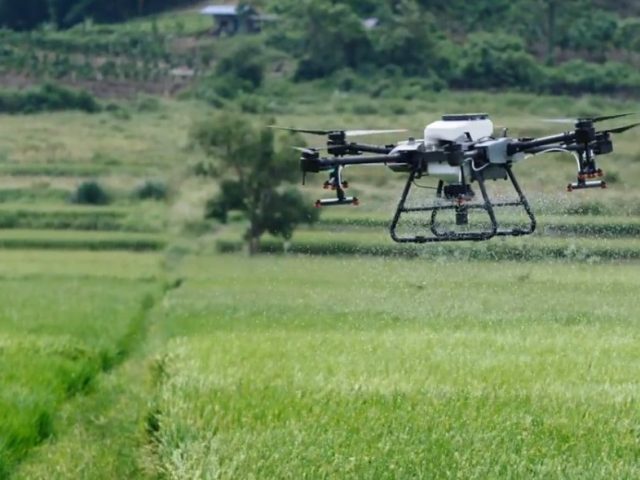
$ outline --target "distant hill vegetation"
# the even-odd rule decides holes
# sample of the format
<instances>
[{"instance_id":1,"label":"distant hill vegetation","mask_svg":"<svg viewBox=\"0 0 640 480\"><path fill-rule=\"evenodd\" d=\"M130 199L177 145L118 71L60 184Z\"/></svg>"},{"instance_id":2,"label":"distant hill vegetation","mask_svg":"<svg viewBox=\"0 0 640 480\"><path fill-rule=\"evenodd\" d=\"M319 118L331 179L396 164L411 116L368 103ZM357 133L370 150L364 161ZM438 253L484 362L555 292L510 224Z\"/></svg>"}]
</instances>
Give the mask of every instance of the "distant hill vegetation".
<instances>
[{"instance_id":1,"label":"distant hill vegetation","mask_svg":"<svg viewBox=\"0 0 640 480\"><path fill-rule=\"evenodd\" d=\"M179 13L151 18L152 28L142 28L142 21L132 22L132 28L102 25L179 7L203 4L186 0L0 0L0 24L8 29L0 32L4 77L17 76L48 80L98 83L108 81L136 83L132 89L154 93L161 80L167 85L161 91L178 91L173 85L174 72L184 72L183 83L195 83L197 93L213 103L259 93L268 75L297 82L322 80L341 90L355 89L375 97L412 98L417 91L452 89L504 89L561 94L602 93L635 96L640 94L640 3L636 0L474 0L267 0L247 2L278 17L256 38L213 39L206 31L211 25L207 19L198 30L190 28L198 13ZM250 98L251 108L256 108L255 98Z\"/></svg>"},{"instance_id":2,"label":"distant hill vegetation","mask_svg":"<svg viewBox=\"0 0 640 480\"><path fill-rule=\"evenodd\" d=\"M0 24L5 27L22 30L34 28L44 23L48 23L60 27L68 27L85 19L90 18L98 22L113 22L122 21L137 15L145 15L188 4L194 4L193 0L70 0L0 0Z\"/></svg>"}]
</instances>

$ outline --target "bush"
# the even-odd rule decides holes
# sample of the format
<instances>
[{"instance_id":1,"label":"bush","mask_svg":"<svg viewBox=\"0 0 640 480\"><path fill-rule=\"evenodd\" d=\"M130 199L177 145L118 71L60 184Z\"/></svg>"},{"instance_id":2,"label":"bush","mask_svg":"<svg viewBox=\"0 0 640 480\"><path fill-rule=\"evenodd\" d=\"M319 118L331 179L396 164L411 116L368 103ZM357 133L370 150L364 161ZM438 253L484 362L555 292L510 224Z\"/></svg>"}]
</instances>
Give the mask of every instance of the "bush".
<instances>
[{"instance_id":1,"label":"bush","mask_svg":"<svg viewBox=\"0 0 640 480\"><path fill-rule=\"evenodd\" d=\"M587 92L594 93L628 92L630 93L637 92L640 86L640 76L634 68L617 62L609 62L602 64L595 64L580 60L572 60L548 70L545 89L554 94L571 94Z\"/></svg>"},{"instance_id":2,"label":"bush","mask_svg":"<svg viewBox=\"0 0 640 480\"><path fill-rule=\"evenodd\" d=\"M160 180L147 180L135 187L134 193L134 197L140 200L163 200L167 199L169 191L168 187L164 181Z\"/></svg>"},{"instance_id":3,"label":"bush","mask_svg":"<svg viewBox=\"0 0 640 480\"><path fill-rule=\"evenodd\" d=\"M457 74L454 80L455 86L466 88L492 88L511 87L523 89L530 89L538 85L543 72L532 55L526 52L524 43L521 38L505 34L476 33L469 36L468 41L462 51Z\"/></svg>"},{"instance_id":4,"label":"bush","mask_svg":"<svg viewBox=\"0 0 640 480\"><path fill-rule=\"evenodd\" d=\"M29 114L49 111L78 110L90 113L95 113L101 110L100 104L97 101L90 93L83 91L78 91L57 85L53 84L46 84L38 88L25 91L16 91L6 90L0 93L0 113L17 114Z\"/></svg>"},{"instance_id":5,"label":"bush","mask_svg":"<svg viewBox=\"0 0 640 480\"><path fill-rule=\"evenodd\" d=\"M264 78L264 73L266 62L264 48L260 39L249 38L247 39L238 39L226 53L220 59L216 67L216 73L218 76L229 77L241 80L250 86L251 90L255 89L261 86Z\"/></svg>"},{"instance_id":6,"label":"bush","mask_svg":"<svg viewBox=\"0 0 640 480\"><path fill-rule=\"evenodd\" d=\"M105 189L97 181L91 180L89 181L85 181L81 183L73 194L71 199L72 203L92 205L107 205L110 201L110 197Z\"/></svg>"}]
</instances>

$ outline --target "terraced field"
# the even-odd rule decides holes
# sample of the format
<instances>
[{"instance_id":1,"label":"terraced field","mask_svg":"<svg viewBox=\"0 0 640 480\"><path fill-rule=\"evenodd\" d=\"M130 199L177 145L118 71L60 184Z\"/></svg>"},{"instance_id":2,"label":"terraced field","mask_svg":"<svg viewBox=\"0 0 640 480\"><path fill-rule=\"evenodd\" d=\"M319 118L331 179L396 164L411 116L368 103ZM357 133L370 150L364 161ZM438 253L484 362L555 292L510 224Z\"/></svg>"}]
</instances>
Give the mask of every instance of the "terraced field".
<instances>
[{"instance_id":1,"label":"terraced field","mask_svg":"<svg viewBox=\"0 0 640 480\"><path fill-rule=\"evenodd\" d=\"M633 186L640 173L633 139L623 139L610 171L619 175L611 190L570 197L559 192L573 166L553 157L543 164L522 164L521 174L541 217L535 236L473 244L402 246L391 243L386 230L400 182L385 172L353 172L353 183L365 200L362 208L326 210L317 226L298 229L289 245L270 237L262 243L267 254L250 259L239 253L246 223L237 218L225 226L203 219L204 204L216 189L215 181L194 177L192 167L204 158L188 146L188 126L207 109L190 103L162 101L158 111L134 113L126 133L113 115L38 115L29 127L21 118L2 118L0 202L0 478L492 478L496 477L591 478L634 478L639 476L637 413L640 394L637 345L640 335L635 294L640 286L639 204ZM340 98L333 98L312 114L296 104L277 123L324 126ZM101 206L70 203L79 184L95 178L111 194L111 203ZM383 116L356 117L344 110L331 120L347 125L388 126ZM136 198L139 183L159 179L167 186L166 199ZM416 125L432 114L412 105L405 121ZM486 96L472 92L462 99L470 110L488 100ZM515 118L522 98L513 94L514 106L502 106L504 118ZM553 113L560 107L541 97L538 109ZM304 192L316 196L317 176Z\"/></svg>"}]
</instances>

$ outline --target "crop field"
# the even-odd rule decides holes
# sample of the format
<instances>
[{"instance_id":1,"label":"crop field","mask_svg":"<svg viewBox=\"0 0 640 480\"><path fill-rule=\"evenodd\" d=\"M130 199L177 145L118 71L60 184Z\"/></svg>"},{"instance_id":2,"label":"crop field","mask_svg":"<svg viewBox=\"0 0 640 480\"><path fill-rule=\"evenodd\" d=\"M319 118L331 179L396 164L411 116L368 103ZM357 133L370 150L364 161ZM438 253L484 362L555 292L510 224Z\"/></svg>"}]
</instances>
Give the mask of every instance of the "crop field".
<instances>
[{"instance_id":1,"label":"crop field","mask_svg":"<svg viewBox=\"0 0 640 480\"><path fill-rule=\"evenodd\" d=\"M164 277L159 254L14 251L0 254L2 283L2 452L3 476L22 478L148 478L435 478L539 477L548 478L635 478L638 474L639 337L636 298L640 277L636 263L527 262L460 261L447 259L347 257L204 255L186 257Z\"/></svg>"},{"instance_id":2,"label":"crop field","mask_svg":"<svg viewBox=\"0 0 640 480\"><path fill-rule=\"evenodd\" d=\"M96 254L50 254L17 251L1 254L0 298L0 478L6 478L19 460L23 459L28 450L55 434L55 414L60 405L77 395L89 390L99 373L113 368L127 352L144 319L143 314L158 293L155 275L156 263L141 255L123 254L109 254L109 258ZM120 265L115 269L112 262Z\"/></svg>"},{"instance_id":3,"label":"crop field","mask_svg":"<svg viewBox=\"0 0 640 480\"><path fill-rule=\"evenodd\" d=\"M640 177L637 148L633 136L621 136L615 154L602 160L611 189L568 195L563 189L574 176L574 160L561 157L531 160L515 168L539 215L539 228L534 236L468 245L399 246L389 240L387 228L403 179L383 169L354 169L347 172L362 207L326 210L317 224L299 228L289 243L265 235L262 255L250 259L241 252L246 221L234 214L227 225L203 219L204 205L217 189L214 179L195 176L195 166L208 160L189 143L189 127L208 113L208 107L191 101L141 98L92 115L66 112L0 118L0 479L135 478L636 478L640 475L638 290L640 286L640 198L634 189ZM413 101L381 99L378 112L358 113L371 99L355 94L317 93L313 84L296 86L299 102L291 102L272 84L273 109L254 121L309 127L408 128L418 136L423 125L445 111L490 110L499 125L518 125L519 133L546 134L554 129L534 117L625 108L621 101L594 97L574 99L517 94L495 95L473 92L424 96ZM96 180L109 196L103 205L76 203L79 185ZM325 177L316 174L302 191L313 201ZM140 197L139 188L150 181L162 187L157 198ZM523 105L532 107L522 119Z\"/></svg>"},{"instance_id":4,"label":"crop field","mask_svg":"<svg viewBox=\"0 0 640 480\"><path fill-rule=\"evenodd\" d=\"M637 265L586 265L547 263L438 262L398 259L263 258L255 260L229 256L188 260L182 270L187 282L168 296L157 324L166 340L156 392L152 440L158 468L170 478L444 478L538 477L550 478L631 478L638 475L638 342L639 329L635 296L640 280Z\"/></svg>"}]
</instances>

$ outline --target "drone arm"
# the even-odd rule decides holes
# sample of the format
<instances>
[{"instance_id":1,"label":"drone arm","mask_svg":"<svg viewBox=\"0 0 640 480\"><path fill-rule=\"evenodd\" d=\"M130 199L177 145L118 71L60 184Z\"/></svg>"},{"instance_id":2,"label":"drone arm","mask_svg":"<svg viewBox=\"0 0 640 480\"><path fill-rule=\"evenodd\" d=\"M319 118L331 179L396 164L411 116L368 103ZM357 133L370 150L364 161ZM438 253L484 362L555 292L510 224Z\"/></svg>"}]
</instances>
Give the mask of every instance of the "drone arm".
<instances>
[{"instance_id":1,"label":"drone arm","mask_svg":"<svg viewBox=\"0 0 640 480\"><path fill-rule=\"evenodd\" d=\"M575 145L570 145L556 144L554 145L544 145L528 149L525 152L526 154L535 155L541 154L549 152L575 152L580 150L581 146Z\"/></svg>"},{"instance_id":2,"label":"drone arm","mask_svg":"<svg viewBox=\"0 0 640 480\"><path fill-rule=\"evenodd\" d=\"M508 152L511 156L517 153L539 153L541 150L545 150L556 144L569 144L574 143L576 139L575 133L571 132L565 132L565 133L544 137L536 138L529 140L518 140L510 144L508 148Z\"/></svg>"},{"instance_id":3,"label":"drone arm","mask_svg":"<svg viewBox=\"0 0 640 480\"><path fill-rule=\"evenodd\" d=\"M395 163L403 159L403 155L377 155L375 156L360 157L358 156L350 156L331 158L314 158L302 159L301 163L301 167L304 172L318 172L332 169L339 166L358 165L374 165L390 163Z\"/></svg>"},{"instance_id":4,"label":"drone arm","mask_svg":"<svg viewBox=\"0 0 640 480\"><path fill-rule=\"evenodd\" d=\"M382 154L385 155L390 153L394 149L384 146L371 145L365 144L361 144L353 143L349 145L354 149L363 152L378 154Z\"/></svg>"}]
</instances>

